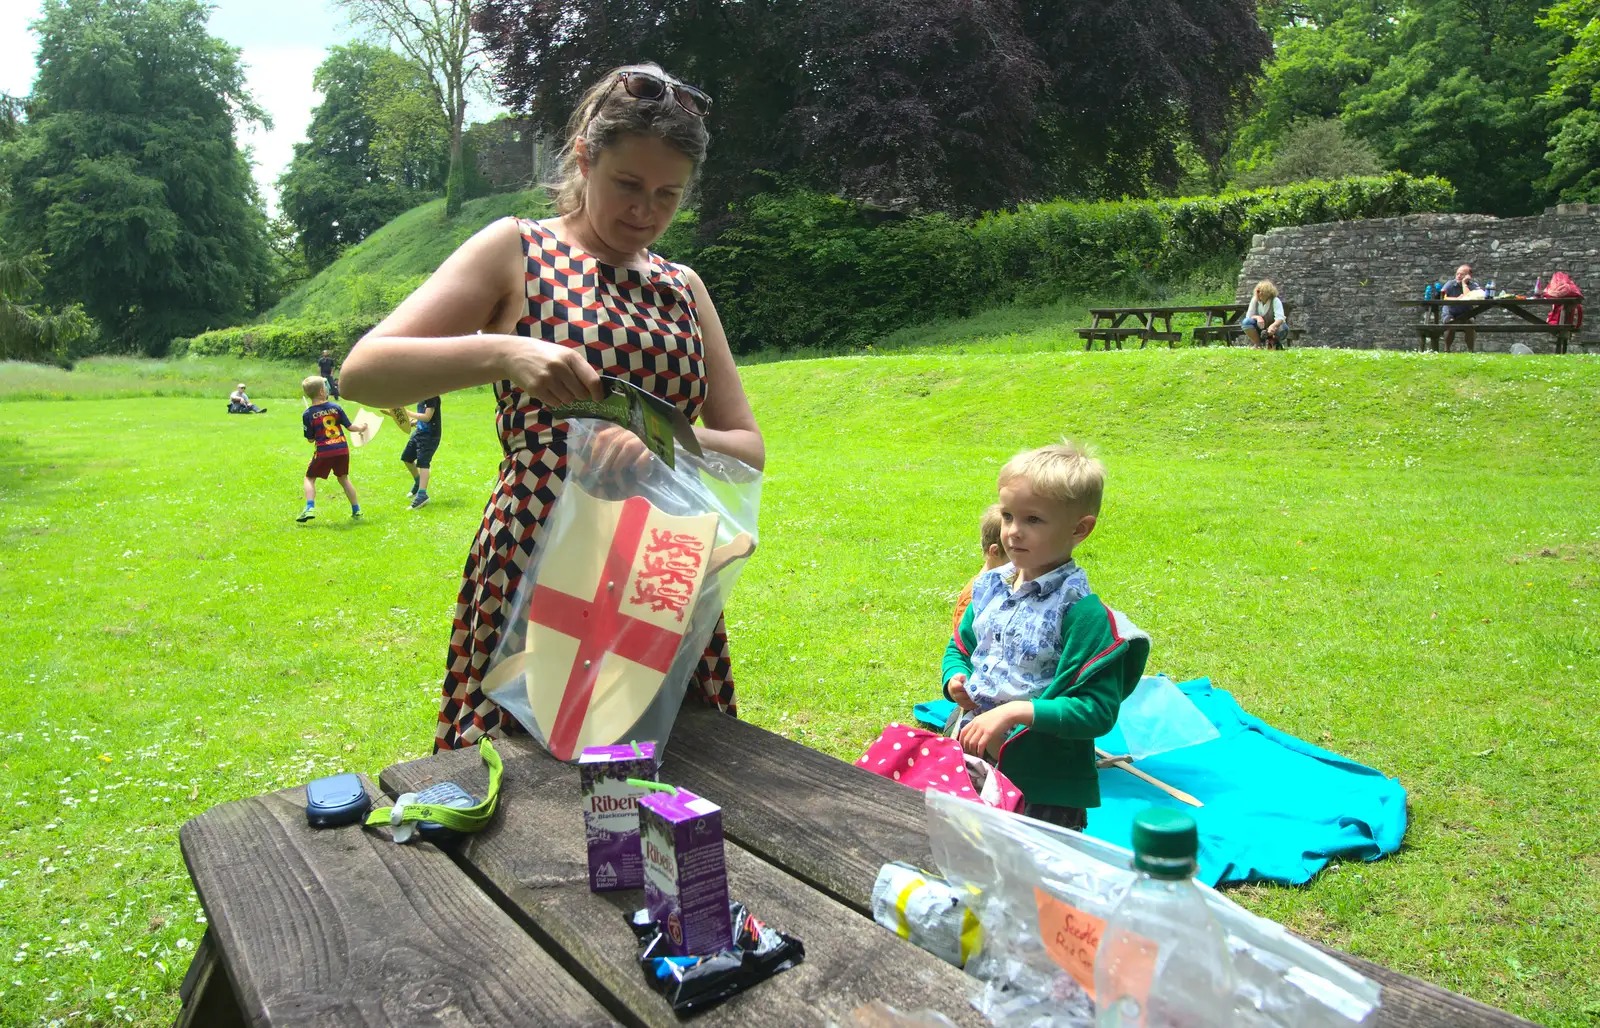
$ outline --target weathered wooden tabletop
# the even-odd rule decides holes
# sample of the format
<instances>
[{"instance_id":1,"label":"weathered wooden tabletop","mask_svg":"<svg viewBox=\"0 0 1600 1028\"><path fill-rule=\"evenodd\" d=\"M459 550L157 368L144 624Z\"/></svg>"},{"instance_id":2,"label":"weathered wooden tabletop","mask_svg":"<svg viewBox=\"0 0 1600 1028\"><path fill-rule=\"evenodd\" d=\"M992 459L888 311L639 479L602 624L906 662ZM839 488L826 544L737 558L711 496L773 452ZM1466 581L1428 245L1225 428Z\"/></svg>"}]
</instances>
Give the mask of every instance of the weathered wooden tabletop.
<instances>
[{"instance_id":1,"label":"weathered wooden tabletop","mask_svg":"<svg viewBox=\"0 0 1600 1028\"><path fill-rule=\"evenodd\" d=\"M505 764L500 813L488 829L445 851L424 843L397 847L380 832L353 828L311 831L304 822L302 789L221 805L184 825L180 842L211 925L186 985L180 1025L304 1025L679 1024L663 998L645 983L625 915L642 904L642 892L590 893L576 768L556 761L528 739L497 742ZM870 891L881 864L900 859L931 867L922 797L908 789L751 725L704 709L685 707L666 749L660 777L722 804L731 894L764 921L804 940L805 962L694 1018L695 1025L849 1025L851 1011L879 999L903 1010L935 1008L959 1024L984 1024L967 1002L971 979L870 921ZM1328 950L1385 987L1378 1025L1505 1026L1528 1022L1356 957ZM488 776L476 751L455 751L390 767L379 780L390 797L450 779L482 795Z\"/></svg>"}]
</instances>

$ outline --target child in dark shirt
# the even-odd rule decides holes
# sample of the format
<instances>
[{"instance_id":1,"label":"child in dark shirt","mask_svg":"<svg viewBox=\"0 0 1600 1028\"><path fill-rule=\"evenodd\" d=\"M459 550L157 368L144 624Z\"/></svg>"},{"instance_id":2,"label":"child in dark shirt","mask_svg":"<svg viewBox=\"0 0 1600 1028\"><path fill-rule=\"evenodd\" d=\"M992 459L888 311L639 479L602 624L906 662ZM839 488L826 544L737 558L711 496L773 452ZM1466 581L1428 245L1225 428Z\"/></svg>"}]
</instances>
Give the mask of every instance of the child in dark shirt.
<instances>
[{"instance_id":1,"label":"child in dark shirt","mask_svg":"<svg viewBox=\"0 0 1600 1028\"><path fill-rule=\"evenodd\" d=\"M351 423L343 409L328 400L326 381L321 376L310 376L303 381L302 390L311 404L303 413L304 437L315 445L315 455L306 469L304 483L305 507L296 519L300 523L315 518L315 479L325 479L331 473L339 483L351 505L351 516L358 519L361 515L357 493L349 477L349 440L348 433Z\"/></svg>"}]
</instances>

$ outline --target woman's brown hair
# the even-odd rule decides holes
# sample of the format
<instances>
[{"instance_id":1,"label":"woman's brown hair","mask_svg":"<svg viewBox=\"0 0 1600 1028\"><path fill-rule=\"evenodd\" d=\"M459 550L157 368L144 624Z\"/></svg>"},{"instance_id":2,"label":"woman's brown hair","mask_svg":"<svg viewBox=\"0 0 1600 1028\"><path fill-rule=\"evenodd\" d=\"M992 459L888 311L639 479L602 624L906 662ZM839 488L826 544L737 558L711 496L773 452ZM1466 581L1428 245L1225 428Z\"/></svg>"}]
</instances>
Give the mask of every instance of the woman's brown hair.
<instances>
[{"instance_id":1,"label":"woman's brown hair","mask_svg":"<svg viewBox=\"0 0 1600 1028\"><path fill-rule=\"evenodd\" d=\"M619 79L621 72L646 72L670 83L678 81L652 62L622 66L607 73L587 90L568 122L566 143L560 159L558 180L547 185L561 216L577 212L583 208L585 183L577 157L577 140L582 138L591 167L603 151L627 136L651 136L662 140L692 161L695 176L704 162L710 138L703 119L683 109L669 88L656 100L639 99L628 93Z\"/></svg>"}]
</instances>

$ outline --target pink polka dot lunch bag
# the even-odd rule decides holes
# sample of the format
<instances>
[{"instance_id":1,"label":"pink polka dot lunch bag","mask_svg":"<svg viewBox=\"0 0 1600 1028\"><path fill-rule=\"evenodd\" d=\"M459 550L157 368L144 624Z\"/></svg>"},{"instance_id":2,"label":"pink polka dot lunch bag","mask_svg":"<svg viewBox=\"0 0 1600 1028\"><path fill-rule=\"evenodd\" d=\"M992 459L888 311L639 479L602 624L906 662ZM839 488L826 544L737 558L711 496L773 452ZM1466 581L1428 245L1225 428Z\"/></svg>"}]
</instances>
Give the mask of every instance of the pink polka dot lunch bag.
<instances>
[{"instance_id":1,"label":"pink polka dot lunch bag","mask_svg":"<svg viewBox=\"0 0 1600 1028\"><path fill-rule=\"evenodd\" d=\"M1010 812L1020 812L1023 800L1020 790L996 769L976 757L965 754L957 740L923 729L892 722L857 762L857 766L921 791L934 790ZM981 784L974 788L973 772L977 773Z\"/></svg>"}]
</instances>

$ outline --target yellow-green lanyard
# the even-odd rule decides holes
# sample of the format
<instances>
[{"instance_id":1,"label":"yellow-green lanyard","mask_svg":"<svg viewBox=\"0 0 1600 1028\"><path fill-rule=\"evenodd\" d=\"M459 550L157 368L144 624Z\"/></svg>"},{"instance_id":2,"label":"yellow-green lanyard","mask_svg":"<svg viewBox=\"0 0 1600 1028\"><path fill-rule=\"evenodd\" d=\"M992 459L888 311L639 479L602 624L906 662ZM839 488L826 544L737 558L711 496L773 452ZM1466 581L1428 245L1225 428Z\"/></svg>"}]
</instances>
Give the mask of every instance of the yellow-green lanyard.
<instances>
[{"instance_id":1,"label":"yellow-green lanyard","mask_svg":"<svg viewBox=\"0 0 1600 1028\"><path fill-rule=\"evenodd\" d=\"M490 772L487 798L471 808L460 808L428 803L404 803L398 818L393 816L394 806L374 810L364 824L369 827L383 825L397 826L409 822L432 822L461 833L475 833L486 827L494 816L498 802L503 763L487 736L480 743L478 749Z\"/></svg>"}]
</instances>

